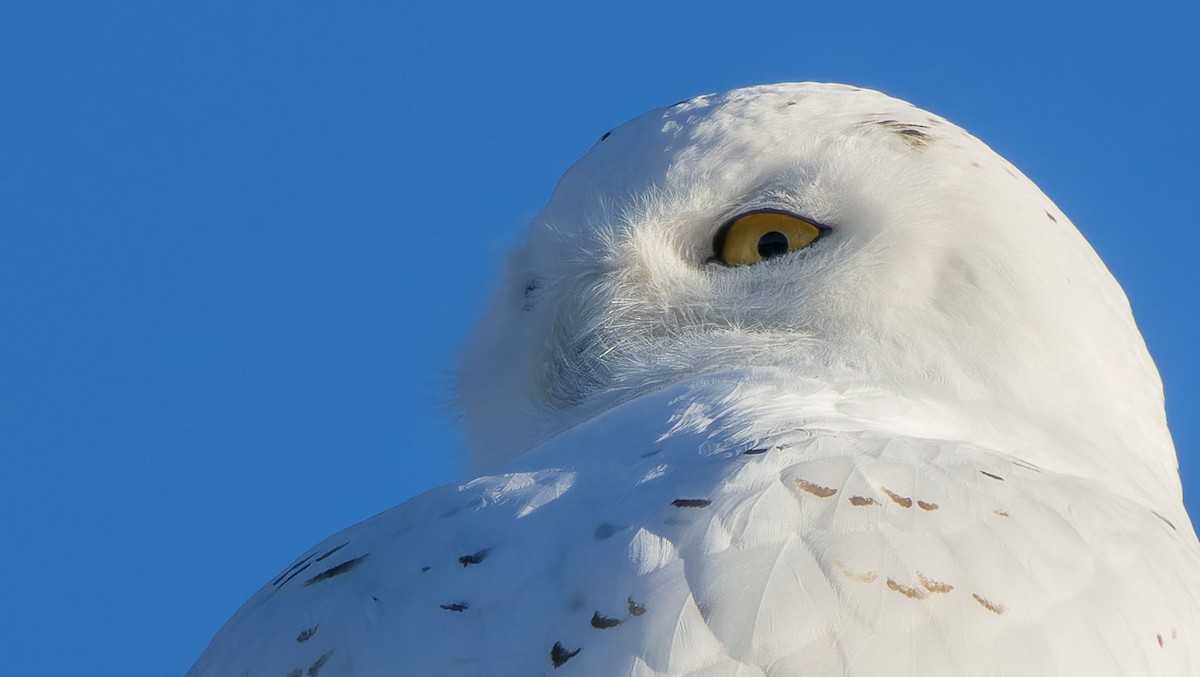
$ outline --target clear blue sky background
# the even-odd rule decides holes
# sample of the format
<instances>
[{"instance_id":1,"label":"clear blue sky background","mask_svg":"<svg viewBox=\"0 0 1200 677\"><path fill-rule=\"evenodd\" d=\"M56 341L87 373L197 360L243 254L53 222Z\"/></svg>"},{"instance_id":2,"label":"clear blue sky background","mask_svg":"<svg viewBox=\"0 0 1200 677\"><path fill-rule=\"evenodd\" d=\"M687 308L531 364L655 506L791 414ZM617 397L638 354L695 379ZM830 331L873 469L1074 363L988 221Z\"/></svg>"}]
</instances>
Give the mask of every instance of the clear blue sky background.
<instances>
[{"instance_id":1,"label":"clear blue sky background","mask_svg":"<svg viewBox=\"0 0 1200 677\"><path fill-rule=\"evenodd\" d=\"M1200 374L1196 354L1200 127L1200 3L807 3L607 2L567 9L566 3L56 2L49 0L0 7L0 461L1 673L13 675L167 675L183 673L220 625L263 581L320 538L462 472L461 444L447 389L457 353L501 257L551 192L558 175L606 130L644 110L708 91L782 80L843 80L903 97L962 124L1022 168L1074 219L1124 285L1166 382L1169 411L1194 511L1200 504Z\"/></svg>"}]
</instances>

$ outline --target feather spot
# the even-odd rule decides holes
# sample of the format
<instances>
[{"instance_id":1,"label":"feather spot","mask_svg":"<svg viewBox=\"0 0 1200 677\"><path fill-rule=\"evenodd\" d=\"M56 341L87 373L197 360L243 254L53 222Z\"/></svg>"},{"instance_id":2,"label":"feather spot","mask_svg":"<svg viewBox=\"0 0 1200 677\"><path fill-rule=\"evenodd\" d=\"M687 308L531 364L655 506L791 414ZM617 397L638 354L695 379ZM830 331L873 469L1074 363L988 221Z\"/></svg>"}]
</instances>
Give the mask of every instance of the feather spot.
<instances>
[{"instance_id":1,"label":"feather spot","mask_svg":"<svg viewBox=\"0 0 1200 677\"><path fill-rule=\"evenodd\" d=\"M286 673L285 677L302 677L303 673L303 669L297 668Z\"/></svg>"},{"instance_id":2,"label":"feather spot","mask_svg":"<svg viewBox=\"0 0 1200 677\"><path fill-rule=\"evenodd\" d=\"M300 632L296 639L297 643L303 643L310 639L317 631L320 625L318 624L304 630Z\"/></svg>"},{"instance_id":3,"label":"feather spot","mask_svg":"<svg viewBox=\"0 0 1200 677\"><path fill-rule=\"evenodd\" d=\"M825 498L835 495L837 491L836 489L819 485L801 478L795 480L796 485L801 489L809 493L818 497Z\"/></svg>"},{"instance_id":4,"label":"feather spot","mask_svg":"<svg viewBox=\"0 0 1200 677\"><path fill-rule=\"evenodd\" d=\"M1161 633L1157 633L1156 635L1158 644L1161 649L1164 645L1164 639Z\"/></svg>"},{"instance_id":5,"label":"feather spot","mask_svg":"<svg viewBox=\"0 0 1200 677\"><path fill-rule=\"evenodd\" d=\"M888 577L887 582L887 587L912 599L924 599L928 596L926 592L917 588L903 585Z\"/></svg>"},{"instance_id":6,"label":"feather spot","mask_svg":"<svg viewBox=\"0 0 1200 677\"><path fill-rule=\"evenodd\" d=\"M479 564L488 556L490 549L485 548L471 554L460 556L457 561L464 567L474 564Z\"/></svg>"},{"instance_id":7,"label":"feather spot","mask_svg":"<svg viewBox=\"0 0 1200 677\"><path fill-rule=\"evenodd\" d=\"M458 602L460 603L442 604L438 606L442 609L448 611L461 612L467 610L470 605L466 602Z\"/></svg>"},{"instance_id":8,"label":"feather spot","mask_svg":"<svg viewBox=\"0 0 1200 677\"><path fill-rule=\"evenodd\" d=\"M953 585L935 580L927 577L921 572L917 572L918 579L923 587L930 592L937 593L947 593L953 590Z\"/></svg>"},{"instance_id":9,"label":"feather spot","mask_svg":"<svg viewBox=\"0 0 1200 677\"><path fill-rule=\"evenodd\" d=\"M853 505L859 507L879 505L879 504L873 497L853 496L849 498L849 502Z\"/></svg>"},{"instance_id":10,"label":"feather spot","mask_svg":"<svg viewBox=\"0 0 1200 677\"><path fill-rule=\"evenodd\" d=\"M933 511L938 510L940 506L936 503L923 501L924 500L917 500L917 504L922 510L929 511Z\"/></svg>"},{"instance_id":11,"label":"feather spot","mask_svg":"<svg viewBox=\"0 0 1200 677\"><path fill-rule=\"evenodd\" d=\"M422 566L421 569L421 573L425 573L431 570L431 566Z\"/></svg>"},{"instance_id":12,"label":"feather spot","mask_svg":"<svg viewBox=\"0 0 1200 677\"><path fill-rule=\"evenodd\" d=\"M847 567L840 561L834 561L834 566L838 573L847 578L863 583L873 583L877 578L877 574L872 571L868 571L860 573L852 570Z\"/></svg>"},{"instance_id":13,"label":"feather spot","mask_svg":"<svg viewBox=\"0 0 1200 677\"><path fill-rule=\"evenodd\" d=\"M636 602L631 596L627 598L628 609L628 613L630 616L637 617L642 615L646 612L646 608L644 605Z\"/></svg>"},{"instance_id":14,"label":"feather spot","mask_svg":"<svg viewBox=\"0 0 1200 677\"><path fill-rule=\"evenodd\" d=\"M1040 467L1034 464L1024 461L1017 460L1012 462L1018 466L1038 473L1042 473L1043 471Z\"/></svg>"},{"instance_id":15,"label":"feather spot","mask_svg":"<svg viewBox=\"0 0 1200 677\"><path fill-rule=\"evenodd\" d=\"M599 629L606 629L614 627L621 624L621 620L601 615L598 611L595 611L590 622L592 627Z\"/></svg>"},{"instance_id":16,"label":"feather spot","mask_svg":"<svg viewBox=\"0 0 1200 677\"><path fill-rule=\"evenodd\" d=\"M911 508L913 502L911 498L901 496L890 490L885 487L881 489L893 502L905 508Z\"/></svg>"},{"instance_id":17,"label":"feather spot","mask_svg":"<svg viewBox=\"0 0 1200 677\"><path fill-rule=\"evenodd\" d=\"M607 131L600 137L599 141L603 141L607 139L612 133L611 131Z\"/></svg>"},{"instance_id":18,"label":"feather spot","mask_svg":"<svg viewBox=\"0 0 1200 677\"><path fill-rule=\"evenodd\" d=\"M986 471L979 471L984 475L992 479L999 481L1005 481L1003 477Z\"/></svg>"},{"instance_id":19,"label":"feather spot","mask_svg":"<svg viewBox=\"0 0 1200 677\"><path fill-rule=\"evenodd\" d=\"M769 449L765 447L761 448L755 448L744 451L742 455L758 455L766 453Z\"/></svg>"},{"instance_id":20,"label":"feather spot","mask_svg":"<svg viewBox=\"0 0 1200 677\"><path fill-rule=\"evenodd\" d=\"M1169 520L1160 514L1156 511L1152 511L1155 516L1171 528L1172 530L1176 529L1175 525Z\"/></svg>"},{"instance_id":21,"label":"feather spot","mask_svg":"<svg viewBox=\"0 0 1200 677\"><path fill-rule=\"evenodd\" d=\"M1007 511L996 509L998 510L994 510L994 514L1001 517L1008 517L1010 516L1008 512Z\"/></svg>"},{"instance_id":22,"label":"feather spot","mask_svg":"<svg viewBox=\"0 0 1200 677\"><path fill-rule=\"evenodd\" d=\"M605 540L629 527L626 526L616 525L606 522L599 525L595 530L593 536L597 540Z\"/></svg>"},{"instance_id":23,"label":"feather spot","mask_svg":"<svg viewBox=\"0 0 1200 677\"><path fill-rule=\"evenodd\" d=\"M1005 607L977 594L973 593L972 596L978 603L986 609L996 614L1000 615L1005 613Z\"/></svg>"},{"instance_id":24,"label":"feather spot","mask_svg":"<svg viewBox=\"0 0 1200 677\"><path fill-rule=\"evenodd\" d=\"M550 654L551 661L554 668L558 668L575 656L580 653L581 649L577 648L573 650L567 650L560 642L556 642L552 648Z\"/></svg>"},{"instance_id":25,"label":"feather spot","mask_svg":"<svg viewBox=\"0 0 1200 677\"><path fill-rule=\"evenodd\" d=\"M318 674L321 667L325 665L334 650L332 649L319 657L308 670L307 673L309 677L317 677Z\"/></svg>"},{"instance_id":26,"label":"feather spot","mask_svg":"<svg viewBox=\"0 0 1200 677\"><path fill-rule=\"evenodd\" d=\"M322 572L305 581L304 585L308 586L346 573L352 570L361 564L369 555L369 553L356 558L342 563Z\"/></svg>"},{"instance_id":27,"label":"feather spot","mask_svg":"<svg viewBox=\"0 0 1200 677\"><path fill-rule=\"evenodd\" d=\"M1045 213L1049 220L1055 223L1057 223L1057 219L1047 210L1046 209Z\"/></svg>"},{"instance_id":28,"label":"feather spot","mask_svg":"<svg viewBox=\"0 0 1200 677\"><path fill-rule=\"evenodd\" d=\"M678 508L703 508L711 505L711 501L707 499L681 499L683 498L672 501L672 505Z\"/></svg>"}]
</instances>

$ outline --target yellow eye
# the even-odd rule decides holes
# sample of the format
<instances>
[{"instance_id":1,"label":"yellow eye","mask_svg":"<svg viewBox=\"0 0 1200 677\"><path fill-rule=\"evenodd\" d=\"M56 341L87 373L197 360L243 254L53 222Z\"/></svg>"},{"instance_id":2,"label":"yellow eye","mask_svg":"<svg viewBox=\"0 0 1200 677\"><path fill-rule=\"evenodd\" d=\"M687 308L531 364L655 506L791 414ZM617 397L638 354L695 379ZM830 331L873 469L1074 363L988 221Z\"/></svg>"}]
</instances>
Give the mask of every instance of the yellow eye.
<instances>
[{"instance_id":1,"label":"yellow eye","mask_svg":"<svg viewBox=\"0 0 1200 677\"><path fill-rule=\"evenodd\" d=\"M752 211L735 218L721 227L713 241L713 249L718 260L726 265L747 265L798 250L810 245L821 235L821 228L799 217L780 211Z\"/></svg>"},{"instance_id":2,"label":"yellow eye","mask_svg":"<svg viewBox=\"0 0 1200 677\"><path fill-rule=\"evenodd\" d=\"M736 217L721 228L714 239L715 258L728 266L748 265L804 248L813 243L821 234L821 228L805 220L787 213L775 211L756 211Z\"/></svg>"}]
</instances>

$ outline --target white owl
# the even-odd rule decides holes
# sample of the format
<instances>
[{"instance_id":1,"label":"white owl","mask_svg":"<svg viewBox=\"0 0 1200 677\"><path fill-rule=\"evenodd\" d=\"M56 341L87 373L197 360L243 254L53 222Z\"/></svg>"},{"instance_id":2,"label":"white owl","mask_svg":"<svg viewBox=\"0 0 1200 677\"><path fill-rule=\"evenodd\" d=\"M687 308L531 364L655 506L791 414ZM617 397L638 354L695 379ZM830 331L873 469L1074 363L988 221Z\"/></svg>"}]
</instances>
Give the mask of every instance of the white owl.
<instances>
[{"instance_id":1,"label":"white owl","mask_svg":"<svg viewBox=\"0 0 1200 677\"><path fill-rule=\"evenodd\" d=\"M261 677L414 675L931 676L1200 675L1200 548L1184 506L1159 378L1119 286L1073 225L1036 186L982 143L944 119L875 92L833 84L783 84L705 96L647 113L607 134L566 175L507 267L465 357L459 391L478 479L436 489L328 539L276 575L224 626L189 675Z\"/></svg>"}]
</instances>

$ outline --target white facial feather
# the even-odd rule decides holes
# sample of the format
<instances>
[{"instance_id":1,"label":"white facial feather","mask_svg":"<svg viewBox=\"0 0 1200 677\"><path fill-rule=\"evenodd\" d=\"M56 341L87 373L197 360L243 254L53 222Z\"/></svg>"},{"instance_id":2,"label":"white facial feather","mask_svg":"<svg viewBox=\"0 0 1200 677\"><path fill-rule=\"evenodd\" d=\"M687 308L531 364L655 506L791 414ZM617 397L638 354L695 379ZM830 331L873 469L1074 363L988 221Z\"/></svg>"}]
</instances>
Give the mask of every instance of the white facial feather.
<instances>
[{"instance_id":1,"label":"white facial feather","mask_svg":"<svg viewBox=\"0 0 1200 677\"><path fill-rule=\"evenodd\" d=\"M806 83L759 87L699 98L645 114L611 132L569 170L508 265L462 364L460 390L475 468L494 467L605 408L696 374L756 366L822 380L844 390L868 388L931 401L949 418L947 429L1018 426L1087 451L1078 458L1029 458L1118 485L1126 494L1179 496L1174 454L1163 411L1161 384L1120 288L1077 230L1041 191L983 143L941 118L881 94L844 86ZM810 248L755 265L731 268L711 262L714 234L731 216L761 207L782 208L832 229Z\"/></svg>"}]
</instances>

